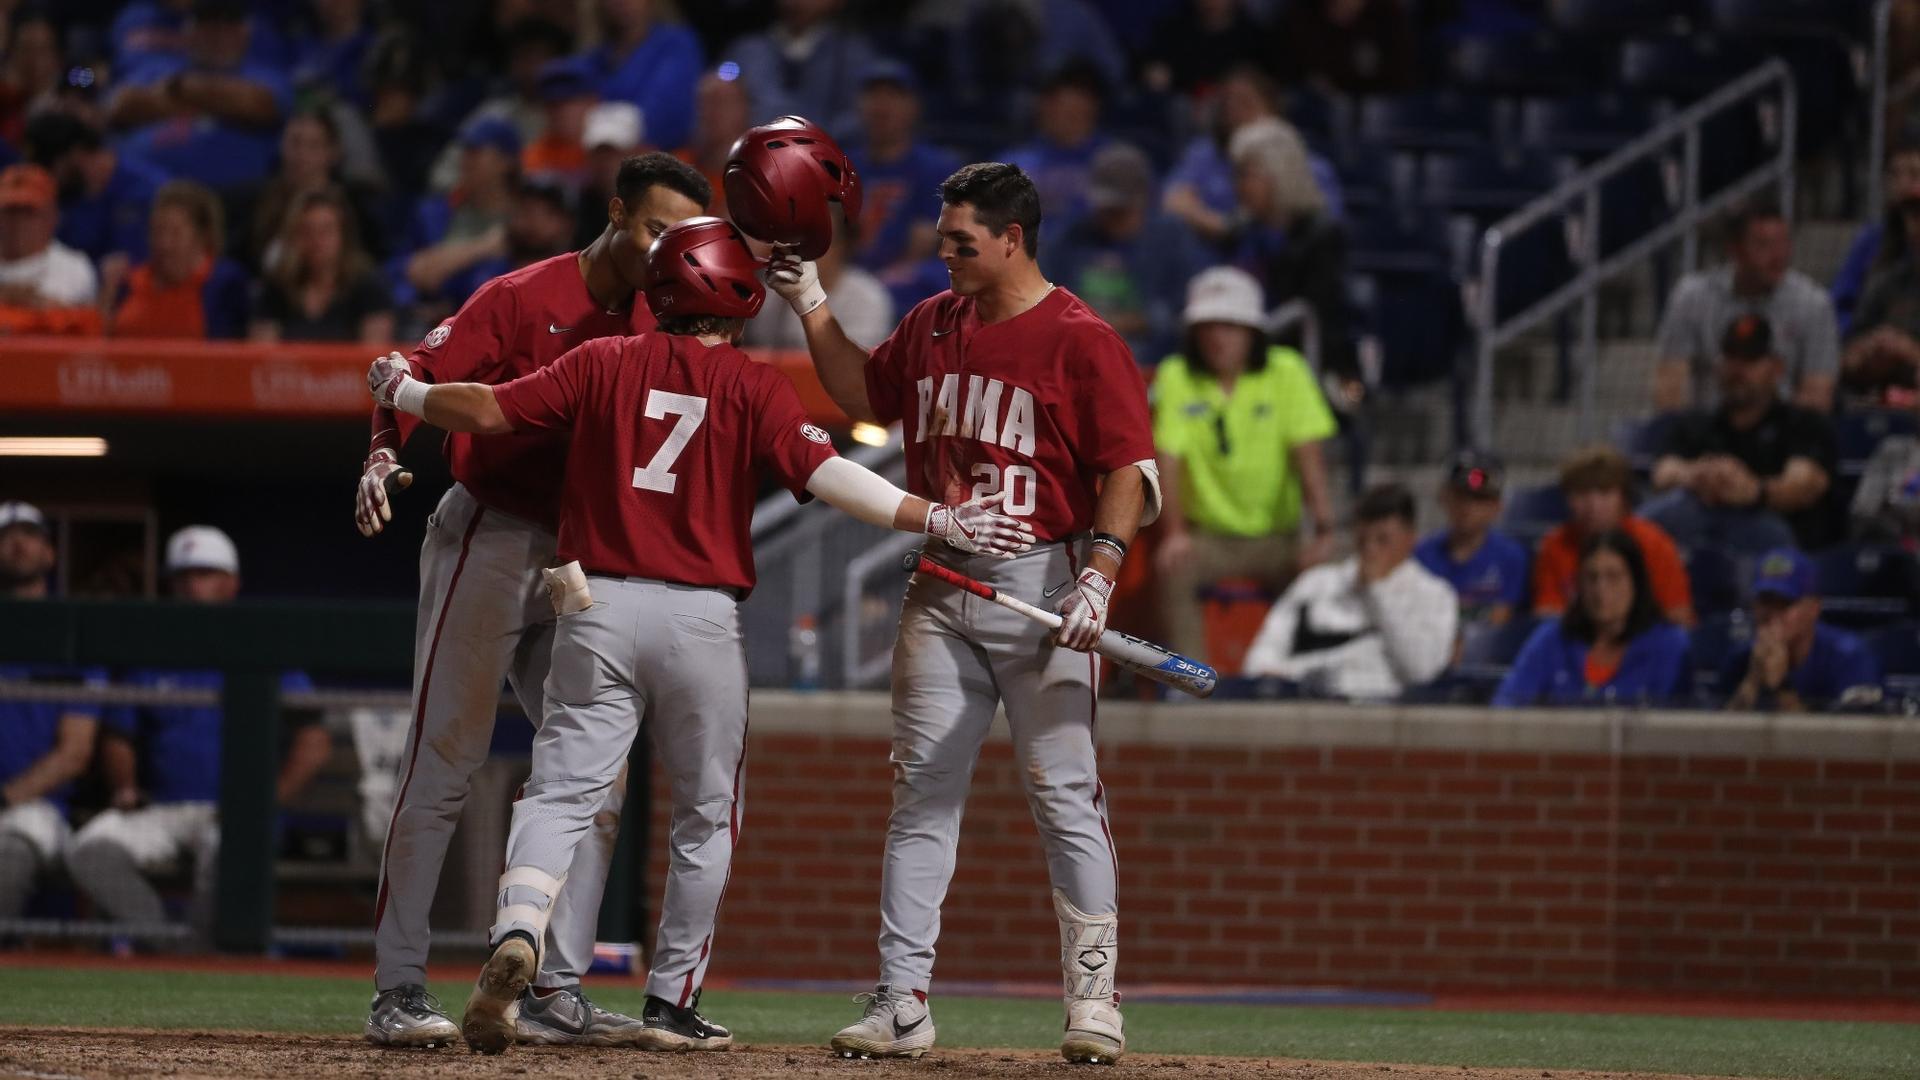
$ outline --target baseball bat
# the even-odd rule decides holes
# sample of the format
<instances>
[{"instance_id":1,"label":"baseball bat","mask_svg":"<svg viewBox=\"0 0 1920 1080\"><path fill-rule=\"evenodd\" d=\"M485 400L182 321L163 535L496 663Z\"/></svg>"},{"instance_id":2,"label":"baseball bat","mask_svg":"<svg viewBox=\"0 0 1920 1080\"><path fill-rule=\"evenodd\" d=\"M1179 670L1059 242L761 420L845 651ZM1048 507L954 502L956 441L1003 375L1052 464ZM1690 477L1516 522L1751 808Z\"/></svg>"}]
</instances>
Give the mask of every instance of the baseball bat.
<instances>
[{"instance_id":1,"label":"baseball bat","mask_svg":"<svg viewBox=\"0 0 1920 1080\"><path fill-rule=\"evenodd\" d=\"M1110 629L1103 632L1094 649L1121 667L1199 698L1209 697L1215 691L1218 675L1211 667L1140 638ZM924 574L1013 611L1048 627L1057 629L1063 623L1060 616L1020 600L930 559L920 552L912 552L903 561L903 569Z\"/></svg>"}]
</instances>

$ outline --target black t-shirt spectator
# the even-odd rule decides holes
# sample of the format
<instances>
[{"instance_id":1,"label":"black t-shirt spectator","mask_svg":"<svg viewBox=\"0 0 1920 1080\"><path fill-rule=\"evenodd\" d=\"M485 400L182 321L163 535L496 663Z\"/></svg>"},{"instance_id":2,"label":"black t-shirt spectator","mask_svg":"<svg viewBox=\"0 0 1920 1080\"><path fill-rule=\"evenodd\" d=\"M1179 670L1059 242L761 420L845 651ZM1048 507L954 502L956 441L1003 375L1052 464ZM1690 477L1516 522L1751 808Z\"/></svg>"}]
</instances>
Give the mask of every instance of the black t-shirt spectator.
<instances>
[{"instance_id":1,"label":"black t-shirt spectator","mask_svg":"<svg viewBox=\"0 0 1920 1080\"><path fill-rule=\"evenodd\" d=\"M280 340L294 342L360 342L362 322L366 317L391 311L393 306L389 291L377 273L366 273L340 288L327 308L315 316L309 315L296 295L290 295L272 281L263 283L254 310L254 319L278 325Z\"/></svg>"},{"instance_id":2,"label":"black t-shirt spectator","mask_svg":"<svg viewBox=\"0 0 1920 1080\"><path fill-rule=\"evenodd\" d=\"M1781 474L1792 457L1809 458L1832 478L1836 469L1837 452L1832 424L1826 417L1807 409L1777 400L1764 418L1753 427L1742 431L1730 425L1723 411L1693 411L1670 427L1663 453L1690 461L1711 454L1725 454L1737 459L1763 481ZM1798 513L1782 515L1793 529L1803 550L1822 546L1829 539L1829 516L1823 500Z\"/></svg>"}]
</instances>

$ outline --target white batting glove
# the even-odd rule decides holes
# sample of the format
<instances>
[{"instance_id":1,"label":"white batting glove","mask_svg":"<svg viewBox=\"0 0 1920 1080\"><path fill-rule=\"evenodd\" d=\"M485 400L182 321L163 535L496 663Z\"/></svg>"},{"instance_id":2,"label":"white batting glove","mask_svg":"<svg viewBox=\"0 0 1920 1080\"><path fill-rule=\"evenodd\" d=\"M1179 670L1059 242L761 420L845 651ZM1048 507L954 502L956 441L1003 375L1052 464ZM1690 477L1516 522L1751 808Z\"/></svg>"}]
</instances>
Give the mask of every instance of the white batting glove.
<instances>
[{"instance_id":1,"label":"white batting glove","mask_svg":"<svg viewBox=\"0 0 1920 1080\"><path fill-rule=\"evenodd\" d=\"M370 392L378 404L417 416L423 416L428 385L412 378L410 363L396 351L374 360L368 371L368 384Z\"/></svg>"},{"instance_id":2,"label":"white batting glove","mask_svg":"<svg viewBox=\"0 0 1920 1080\"><path fill-rule=\"evenodd\" d=\"M815 263L798 259L790 249L775 248L767 266L766 277L770 288L789 302L796 315L803 317L826 302L826 293L820 283Z\"/></svg>"},{"instance_id":3,"label":"white batting glove","mask_svg":"<svg viewBox=\"0 0 1920 1080\"><path fill-rule=\"evenodd\" d=\"M371 537L382 531L384 523L391 520L389 492L402 490L412 484L412 474L401 466L394 451L385 447L372 451L363 466L363 473L356 488L355 511L356 525L363 536Z\"/></svg>"},{"instance_id":4,"label":"white batting glove","mask_svg":"<svg viewBox=\"0 0 1920 1080\"><path fill-rule=\"evenodd\" d=\"M1063 621L1053 637L1057 643L1078 651L1087 652L1097 644L1106 627L1110 597L1114 587L1114 580L1089 566L1081 572L1072 591L1064 598L1057 610Z\"/></svg>"},{"instance_id":5,"label":"white batting glove","mask_svg":"<svg viewBox=\"0 0 1920 1080\"><path fill-rule=\"evenodd\" d=\"M1026 522L998 512L1006 497L1005 491L957 505L933 504L928 511L925 532L961 552L1007 558L1030 550L1036 537Z\"/></svg>"}]
</instances>

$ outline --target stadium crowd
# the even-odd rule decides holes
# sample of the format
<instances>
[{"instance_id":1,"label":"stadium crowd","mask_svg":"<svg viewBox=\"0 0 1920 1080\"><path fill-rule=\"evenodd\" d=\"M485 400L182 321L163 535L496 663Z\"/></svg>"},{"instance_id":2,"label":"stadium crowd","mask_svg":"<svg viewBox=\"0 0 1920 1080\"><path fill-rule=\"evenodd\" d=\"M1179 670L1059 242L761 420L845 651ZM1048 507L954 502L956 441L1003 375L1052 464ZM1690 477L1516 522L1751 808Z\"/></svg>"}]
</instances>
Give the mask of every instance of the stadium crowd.
<instances>
[{"instance_id":1,"label":"stadium crowd","mask_svg":"<svg viewBox=\"0 0 1920 1080\"><path fill-rule=\"evenodd\" d=\"M1291 693L1522 705L1647 704L1797 710L1879 706L1893 674L1920 677L1911 624L1920 529L1920 247L1920 142L1897 142L1887 160L1886 202L1829 284L1792 270L1792 235L1779 207L1750 203L1728 222L1725 262L1681 278L1662 307L1652 419L1619 441L1570 456L1550 489L1509 490L1502 460L1483 450L1456 455L1436 492L1382 483L1357 494L1347 558L1323 450L1382 379L1376 334L1356 302L1348 251L1361 228L1334 146L1296 126L1305 101L1412 91L1435 77L1435 43L1538 31L1549 5L1531 0L949 0L937 4L788 0L437 3L366 0L0 0L0 332L387 344L419 337L492 276L573 248L599 232L619 161L643 149L669 150L716 181L732 140L750 124L785 112L808 115L840 138L865 179L866 205L818 268L834 310L854 340L871 346L946 280L932 233L938 183L964 160L1017 162L1043 192L1042 265L1120 331L1149 375L1167 507L1150 546L1154 607L1173 647L1203 659L1218 645L1217 613L1249 596L1267 613L1247 637L1241 672ZM0 714L0 919L18 910L36 873L63 851L77 885L125 920L157 918L158 903L136 878L214 843L205 754L217 752L217 708L108 709L3 700ZM166 570L178 596L217 603L238 591L238 553L224 535L188 529L167 544ZM0 505L0 571L15 598L43 596L53 550L38 510ZM108 806L70 838L64 792L98 760ZM774 304L748 330L749 345L800 347L799 323ZM1294 300L1313 312L1318 346L1270 330L1269 313ZM319 744L294 735L280 781L283 800L311 776ZM212 672L130 672L120 681L204 689ZM108 673L14 669L0 679L100 682ZM1420 538L1417 501L1431 496L1446 527Z\"/></svg>"}]
</instances>

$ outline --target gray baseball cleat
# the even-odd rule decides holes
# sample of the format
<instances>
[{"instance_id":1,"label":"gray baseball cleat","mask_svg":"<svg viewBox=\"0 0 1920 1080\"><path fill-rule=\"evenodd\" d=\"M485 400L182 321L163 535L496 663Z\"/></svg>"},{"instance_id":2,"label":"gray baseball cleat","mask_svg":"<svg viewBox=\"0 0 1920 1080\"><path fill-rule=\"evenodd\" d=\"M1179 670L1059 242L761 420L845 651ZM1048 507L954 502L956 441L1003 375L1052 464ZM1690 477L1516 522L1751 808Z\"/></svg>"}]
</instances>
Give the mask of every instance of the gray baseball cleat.
<instances>
[{"instance_id":1,"label":"gray baseball cleat","mask_svg":"<svg viewBox=\"0 0 1920 1080\"><path fill-rule=\"evenodd\" d=\"M894 989L887 984L879 984L874 992L857 995L854 1000L867 1006L860 1021L843 1029L832 1038L830 1046L839 1056L847 1058L920 1057L935 1044L935 1029L927 1003L911 991Z\"/></svg>"},{"instance_id":2,"label":"gray baseball cleat","mask_svg":"<svg viewBox=\"0 0 1920 1080\"><path fill-rule=\"evenodd\" d=\"M577 984L546 995L536 994L532 987L522 994L515 1024L517 1041L524 1044L613 1046L634 1046L644 1026L639 1019L608 1010L590 1001Z\"/></svg>"},{"instance_id":3,"label":"gray baseball cleat","mask_svg":"<svg viewBox=\"0 0 1920 1080\"><path fill-rule=\"evenodd\" d=\"M375 1045L402 1048L431 1048L449 1046L459 1037L459 1029L445 1013L439 1001L420 984L404 985L377 993L372 1000L364 1034L365 1040Z\"/></svg>"},{"instance_id":4,"label":"gray baseball cleat","mask_svg":"<svg viewBox=\"0 0 1920 1080\"><path fill-rule=\"evenodd\" d=\"M537 955L530 937L521 931L510 934L494 948L480 974L465 1009L460 1031L471 1050L489 1055L503 1053L512 1046L516 1035L514 1009L538 968Z\"/></svg>"}]
</instances>

